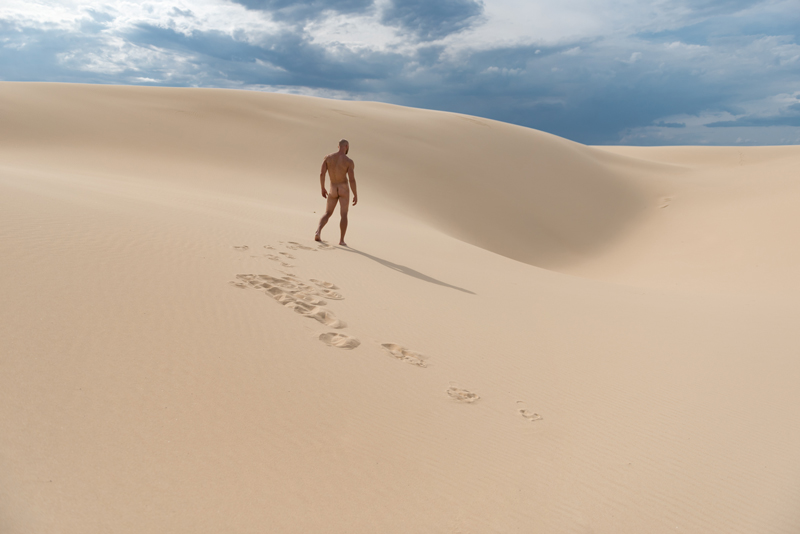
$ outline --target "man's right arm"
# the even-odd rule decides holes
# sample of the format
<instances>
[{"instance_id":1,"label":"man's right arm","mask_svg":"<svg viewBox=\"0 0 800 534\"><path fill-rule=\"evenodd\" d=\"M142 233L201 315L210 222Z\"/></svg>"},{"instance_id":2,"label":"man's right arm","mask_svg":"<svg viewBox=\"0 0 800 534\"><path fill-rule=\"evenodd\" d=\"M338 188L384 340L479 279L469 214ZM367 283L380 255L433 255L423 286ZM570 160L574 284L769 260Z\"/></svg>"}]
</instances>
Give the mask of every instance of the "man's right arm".
<instances>
[{"instance_id":1,"label":"man's right arm","mask_svg":"<svg viewBox=\"0 0 800 534\"><path fill-rule=\"evenodd\" d=\"M327 170L327 156L323 161L321 168L320 175L320 179L321 193L323 198L327 198L327 192L325 186L325 177Z\"/></svg>"}]
</instances>

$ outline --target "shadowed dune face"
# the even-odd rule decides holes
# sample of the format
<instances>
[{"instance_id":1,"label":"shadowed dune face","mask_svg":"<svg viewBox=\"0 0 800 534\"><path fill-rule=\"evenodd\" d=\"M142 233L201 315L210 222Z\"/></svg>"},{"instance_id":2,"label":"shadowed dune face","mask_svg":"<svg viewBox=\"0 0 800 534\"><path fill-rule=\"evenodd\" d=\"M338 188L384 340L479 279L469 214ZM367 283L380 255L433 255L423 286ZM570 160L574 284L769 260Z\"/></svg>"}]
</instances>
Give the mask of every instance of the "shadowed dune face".
<instances>
[{"instance_id":1,"label":"shadowed dune face","mask_svg":"<svg viewBox=\"0 0 800 534\"><path fill-rule=\"evenodd\" d=\"M364 201L382 198L386 208L411 214L455 237L506 256L547 268L557 268L578 262L616 240L636 221L652 196L647 189L603 161L592 149L537 131L464 116L373 103L345 102L281 95L235 91L36 84L3 84L0 93L4 114L0 144L30 162L29 151L47 150L46 157L36 158L42 166L81 166L87 163L116 175L146 174L168 182L175 167L198 168L197 181L226 182L231 173L262 180L303 184L314 196L320 160L343 134L351 139ZM371 196L371 189L385 194Z\"/></svg>"}]
</instances>

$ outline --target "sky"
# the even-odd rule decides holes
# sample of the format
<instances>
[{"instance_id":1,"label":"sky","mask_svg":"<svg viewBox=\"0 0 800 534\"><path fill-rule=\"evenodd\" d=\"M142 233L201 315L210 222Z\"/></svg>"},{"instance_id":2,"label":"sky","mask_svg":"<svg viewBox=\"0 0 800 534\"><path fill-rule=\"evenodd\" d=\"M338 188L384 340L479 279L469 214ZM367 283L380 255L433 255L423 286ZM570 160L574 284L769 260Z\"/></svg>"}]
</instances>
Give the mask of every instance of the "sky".
<instances>
[{"instance_id":1,"label":"sky","mask_svg":"<svg viewBox=\"0 0 800 534\"><path fill-rule=\"evenodd\" d=\"M0 80L227 88L299 94L341 99L375 101L475 115L543 130L587 145L765 145L800 144L800 0L154 0L150 1L54 0L2 0L0 7Z\"/></svg>"}]
</instances>

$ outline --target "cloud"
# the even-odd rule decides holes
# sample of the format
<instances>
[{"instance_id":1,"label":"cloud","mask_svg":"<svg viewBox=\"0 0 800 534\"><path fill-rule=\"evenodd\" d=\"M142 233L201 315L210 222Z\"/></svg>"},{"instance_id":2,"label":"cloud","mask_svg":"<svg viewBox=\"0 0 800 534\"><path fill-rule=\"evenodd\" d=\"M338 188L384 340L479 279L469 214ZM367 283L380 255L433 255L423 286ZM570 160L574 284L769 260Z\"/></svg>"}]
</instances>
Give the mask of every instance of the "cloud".
<instances>
[{"instance_id":1,"label":"cloud","mask_svg":"<svg viewBox=\"0 0 800 534\"><path fill-rule=\"evenodd\" d=\"M706 17L735 14L757 5L765 3L765 0L686 0L673 3L677 8L687 10L695 16Z\"/></svg>"},{"instance_id":2,"label":"cloud","mask_svg":"<svg viewBox=\"0 0 800 534\"><path fill-rule=\"evenodd\" d=\"M90 8L86 10L86 13L91 16L93 20L99 23L106 23L111 21L115 18L112 14L105 12L101 12ZM179 8L174 10L180 12Z\"/></svg>"},{"instance_id":3,"label":"cloud","mask_svg":"<svg viewBox=\"0 0 800 534\"><path fill-rule=\"evenodd\" d=\"M390 0L389 6L383 11L381 21L384 25L399 27L410 32L422 40L426 41L437 40L464 29L477 20L482 13L484 8L483 3L475 0Z\"/></svg>"},{"instance_id":4,"label":"cloud","mask_svg":"<svg viewBox=\"0 0 800 534\"><path fill-rule=\"evenodd\" d=\"M195 16L192 11L188 9L182 10L177 7L173 7L173 8L170 14L175 17L183 17L194 18Z\"/></svg>"},{"instance_id":5,"label":"cloud","mask_svg":"<svg viewBox=\"0 0 800 534\"><path fill-rule=\"evenodd\" d=\"M795 114L785 114L769 116L747 116L728 121L718 121L709 123L704 126L712 128L749 127L754 127L761 128L765 127L784 126L800 127L800 103L793 106Z\"/></svg>"},{"instance_id":6,"label":"cloud","mask_svg":"<svg viewBox=\"0 0 800 534\"><path fill-rule=\"evenodd\" d=\"M321 17L330 13L357 13L370 10L373 6L374 0L233 0L249 9L268 12L275 20L293 22L303 22Z\"/></svg>"},{"instance_id":7,"label":"cloud","mask_svg":"<svg viewBox=\"0 0 800 534\"><path fill-rule=\"evenodd\" d=\"M706 124L706 127L758 127L787 126L800 127L800 115L796 116L761 117L740 119L733 121L723 121Z\"/></svg>"},{"instance_id":8,"label":"cloud","mask_svg":"<svg viewBox=\"0 0 800 534\"><path fill-rule=\"evenodd\" d=\"M369 82L398 75L403 66L403 61L397 54L366 51L356 52L345 49L331 49L309 43L301 34L291 31L270 35L256 45L218 31L194 32L188 36L172 29L141 24L126 35L129 41L143 47L150 46L189 58L192 65L201 65L204 73L199 81L205 85L223 77L234 80L240 84L271 85L293 85L304 87L357 91L369 89Z\"/></svg>"},{"instance_id":9,"label":"cloud","mask_svg":"<svg viewBox=\"0 0 800 534\"><path fill-rule=\"evenodd\" d=\"M46 9L25 0L6 0L0 10L0 79L242 88L371 100L478 115L536 128L589 144L775 143L800 141L797 79L800 55L795 28L800 27L800 0L704 2L631 0L620 6L607 0L574 0L568 5L510 0L444 0L436 3L419 0L206 0L109 4L104 0L53 0Z\"/></svg>"}]
</instances>

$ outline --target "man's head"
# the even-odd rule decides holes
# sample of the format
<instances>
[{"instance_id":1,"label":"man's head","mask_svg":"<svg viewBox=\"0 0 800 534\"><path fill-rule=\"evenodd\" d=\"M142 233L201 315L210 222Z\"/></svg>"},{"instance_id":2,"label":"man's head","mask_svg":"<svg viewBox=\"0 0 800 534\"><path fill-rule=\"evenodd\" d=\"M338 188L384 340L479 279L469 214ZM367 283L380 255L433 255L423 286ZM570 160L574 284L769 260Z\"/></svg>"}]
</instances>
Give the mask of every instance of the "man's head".
<instances>
[{"instance_id":1,"label":"man's head","mask_svg":"<svg viewBox=\"0 0 800 534\"><path fill-rule=\"evenodd\" d=\"M341 139L339 142L339 146L340 150L344 150L344 152L346 155L349 151L349 142L345 139Z\"/></svg>"}]
</instances>

